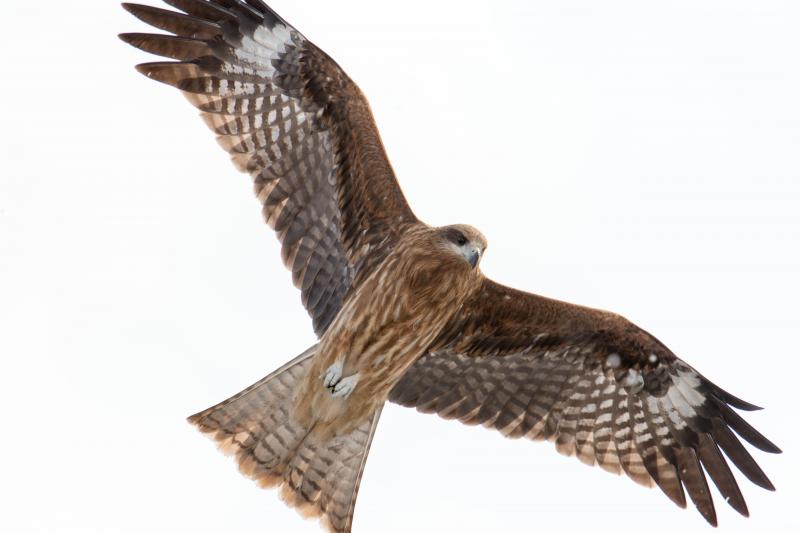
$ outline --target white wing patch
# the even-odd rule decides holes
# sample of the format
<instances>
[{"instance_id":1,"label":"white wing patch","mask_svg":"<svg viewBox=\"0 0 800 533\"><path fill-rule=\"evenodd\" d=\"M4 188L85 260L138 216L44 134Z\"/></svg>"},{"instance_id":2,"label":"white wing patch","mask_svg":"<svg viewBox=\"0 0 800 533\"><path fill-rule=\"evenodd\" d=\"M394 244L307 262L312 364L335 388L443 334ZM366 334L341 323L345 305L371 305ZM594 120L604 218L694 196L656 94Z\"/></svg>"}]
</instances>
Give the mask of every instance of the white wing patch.
<instances>
[{"instance_id":1,"label":"white wing patch","mask_svg":"<svg viewBox=\"0 0 800 533\"><path fill-rule=\"evenodd\" d=\"M277 24L271 29L261 26L257 29L252 38L247 35L242 35L240 47L235 48L234 53L238 59L256 69L258 74L270 78L274 75L275 71L272 61L285 53L288 47L297 45L287 28L281 24Z\"/></svg>"}]
</instances>

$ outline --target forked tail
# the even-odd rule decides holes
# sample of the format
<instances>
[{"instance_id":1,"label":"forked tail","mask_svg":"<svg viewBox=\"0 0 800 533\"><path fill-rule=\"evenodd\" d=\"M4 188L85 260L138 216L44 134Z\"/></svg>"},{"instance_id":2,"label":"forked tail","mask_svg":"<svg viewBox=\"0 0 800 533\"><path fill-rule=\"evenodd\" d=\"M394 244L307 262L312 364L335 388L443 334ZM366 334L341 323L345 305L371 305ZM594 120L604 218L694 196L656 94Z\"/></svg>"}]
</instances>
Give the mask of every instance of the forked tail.
<instances>
[{"instance_id":1,"label":"forked tail","mask_svg":"<svg viewBox=\"0 0 800 533\"><path fill-rule=\"evenodd\" d=\"M293 417L294 394L310 365L318 345L314 345L297 357L263 379L223 402L190 417L189 421L216 441L223 452L234 455L242 472L256 481L263 487L279 487L281 499L307 517L319 516L327 530L336 533L350 532L357 492L373 435L380 415L380 409L353 432L320 442L309 427L305 427Z\"/></svg>"}]
</instances>

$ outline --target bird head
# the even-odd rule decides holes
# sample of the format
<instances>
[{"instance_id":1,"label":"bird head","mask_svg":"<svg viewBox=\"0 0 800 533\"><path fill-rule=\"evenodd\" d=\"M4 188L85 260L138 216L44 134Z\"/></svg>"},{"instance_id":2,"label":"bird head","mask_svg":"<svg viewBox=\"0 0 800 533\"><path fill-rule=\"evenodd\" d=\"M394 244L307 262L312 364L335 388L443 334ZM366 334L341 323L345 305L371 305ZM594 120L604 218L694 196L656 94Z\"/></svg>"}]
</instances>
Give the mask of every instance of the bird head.
<instances>
[{"instance_id":1,"label":"bird head","mask_svg":"<svg viewBox=\"0 0 800 533\"><path fill-rule=\"evenodd\" d=\"M487 246L487 240L480 231L468 225L458 224L438 228L441 239L445 249L455 254L467 262L473 270L477 267L484 252Z\"/></svg>"}]
</instances>

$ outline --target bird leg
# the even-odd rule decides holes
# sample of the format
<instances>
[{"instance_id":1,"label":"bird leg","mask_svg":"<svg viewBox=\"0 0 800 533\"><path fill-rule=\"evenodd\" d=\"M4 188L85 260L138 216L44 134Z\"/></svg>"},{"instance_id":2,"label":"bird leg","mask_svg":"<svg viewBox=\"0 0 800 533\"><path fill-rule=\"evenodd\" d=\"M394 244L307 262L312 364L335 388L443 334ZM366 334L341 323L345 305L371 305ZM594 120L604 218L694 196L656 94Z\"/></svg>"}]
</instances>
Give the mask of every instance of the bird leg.
<instances>
[{"instance_id":1,"label":"bird leg","mask_svg":"<svg viewBox=\"0 0 800 533\"><path fill-rule=\"evenodd\" d=\"M352 392L356 386L360 377L358 373L346 377L342 377L343 369L343 364L338 361L332 364L321 376L324 386L329 389L333 397L341 397L346 399Z\"/></svg>"}]
</instances>

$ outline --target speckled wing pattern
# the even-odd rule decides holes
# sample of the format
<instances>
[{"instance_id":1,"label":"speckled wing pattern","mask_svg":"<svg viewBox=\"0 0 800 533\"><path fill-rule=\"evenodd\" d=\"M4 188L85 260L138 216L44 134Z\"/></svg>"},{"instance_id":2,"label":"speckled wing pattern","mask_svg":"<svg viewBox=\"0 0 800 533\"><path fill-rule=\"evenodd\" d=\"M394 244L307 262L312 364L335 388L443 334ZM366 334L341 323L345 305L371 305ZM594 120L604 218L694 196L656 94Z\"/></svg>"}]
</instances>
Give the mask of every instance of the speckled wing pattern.
<instances>
[{"instance_id":1,"label":"speckled wing pattern","mask_svg":"<svg viewBox=\"0 0 800 533\"><path fill-rule=\"evenodd\" d=\"M151 78L176 87L197 107L238 169L251 174L265 219L281 239L283 259L302 295L302 301L311 316L316 334L321 335L335 316L355 278L368 272L392 247L404 224L416 221L397 184L366 101L361 92L336 63L259 0L165 0L183 13L135 4L123 4L135 17L172 34L124 33L121 39L143 50L176 60L138 65L137 70Z\"/></svg>"},{"instance_id":2,"label":"speckled wing pattern","mask_svg":"<svg viewBox=\"0 0 800 533\"><path fill-rule=\"evenodd\" d=\"M731 506L746 517L748 512L743 496L721 450L754 483L771 491L775 488L733 432L763 451L775 453L781 451L740 417L731 407L746 410L759 409L717 387L673 354L656 339L618 315L575 306L507 288L486 279L482 287L449 324L430 350L413 365L391 392L390 401L472 425L481 424L510 437L554 441L559 452L616 473L623 472L642 485L657 485L675 504L686 507L685 490L707 522L716 525L716 514L703 467Z\"/></svg>"}]
</instances>

